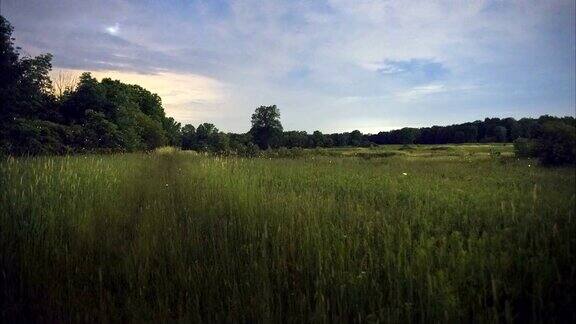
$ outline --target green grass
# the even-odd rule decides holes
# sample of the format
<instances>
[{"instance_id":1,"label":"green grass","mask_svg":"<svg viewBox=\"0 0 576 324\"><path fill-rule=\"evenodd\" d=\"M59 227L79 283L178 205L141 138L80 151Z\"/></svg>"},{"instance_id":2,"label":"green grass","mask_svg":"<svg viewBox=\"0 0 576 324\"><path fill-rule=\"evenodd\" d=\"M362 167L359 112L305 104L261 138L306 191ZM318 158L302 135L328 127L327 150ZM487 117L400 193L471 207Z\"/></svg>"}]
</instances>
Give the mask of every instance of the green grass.
<instances>
[{"instance_id":1,"label":"green grass","mask_svg":"<svg viewBox=\"0 0 576 324\"><path fill-rule=\"evenodd\" d=\"M435 158L462 157L488 158L496 156L514 157L514 151L513 145L509 143L493 143L489 144L461 144L439 145L387 145L371 147L352 147L326 148L306 149L302 155L345 157L353 157L374 158L395 156L395 155L407 157L420 158Z\"/></svg>"},{"instance_id":2,"label":"green grass","mask_svg":"<svg viewBox=\"0 0 576 324\"><path fill-rule=\"evenodd\" d=\"M282 322L425 322L574 321L576 227L574 217L576 202L575 168L541 168L531 161L491 155L491 150L509 148L468 145L433 151L432 147L331 150L331 155L321 151L297 159L263 158L222 158L167 151L151 154L139 154L11 159L0 162L0 321L131 321ZM352 153L373 151L378 154L367 159ZM385 151L403 152L390 157Z\"/></svg>"}]
</instances>

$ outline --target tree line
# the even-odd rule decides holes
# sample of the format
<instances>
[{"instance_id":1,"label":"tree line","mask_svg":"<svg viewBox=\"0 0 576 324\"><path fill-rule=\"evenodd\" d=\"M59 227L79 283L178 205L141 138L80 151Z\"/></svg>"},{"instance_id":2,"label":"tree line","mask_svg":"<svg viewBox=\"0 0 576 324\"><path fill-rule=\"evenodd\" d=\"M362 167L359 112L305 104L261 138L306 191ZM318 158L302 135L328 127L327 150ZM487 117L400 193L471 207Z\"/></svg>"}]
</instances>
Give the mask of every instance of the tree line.
<instances>
[{"instance_id":1,"label":"tree line","mask_svg":"<svg viewBox=\"0 0 576 324\"><path fill-rule=\"evenodd\" d=\"M544 115L536 119L532 118L523 118L519 120L512 118L487 118L482 121L469 122L461 124L446 126L436 126L420 128L405 128L384 132L369 136L370 141L377 144L437 144L460 143L494 143L513 142L519 138L534 138L538 136L543 124L554 122L566 124L574 127L576 124L574 117L564 117L560 118L547 115Z\"/></svg>"},{"instance_id":2,"label":"tree line","mask_svg":"<svg viewBox=\"0 0 576 324\"><path fill-rule=\"evenodd\" d=\"M88 73L82 74L79 79L66 83L62 76L54 82L49 76L52 66L50 53L34 57L21 57L12 37L13 29L7 20L0 16L0 152L5 155L65 154L88 152L123 152L151 150L164 145L176 146L189 150L247 156L257 156L261 150L282 148L355 147L382 144L445 144L449 143L518 142L519 156L542 156L542 147L552 147L542 142L544 137L553 139L555 150L564 152L561 161L574 160L574 131L576 124L574 117L559 118L546 115L536 119L493 118L455 125L418 128L406 128L373 134L363 134L358 130L340 133L327 134L317 131L310 134L304 131L284 131L280 119L280 111L276 105L258 107L252 116L250 131L243 134L223 133L212 123L202 123L196 127L189 124L183 126L165 114L160 97L137 85L130 85L108 78L98 81Z\"/></svg>"}]
</instances>

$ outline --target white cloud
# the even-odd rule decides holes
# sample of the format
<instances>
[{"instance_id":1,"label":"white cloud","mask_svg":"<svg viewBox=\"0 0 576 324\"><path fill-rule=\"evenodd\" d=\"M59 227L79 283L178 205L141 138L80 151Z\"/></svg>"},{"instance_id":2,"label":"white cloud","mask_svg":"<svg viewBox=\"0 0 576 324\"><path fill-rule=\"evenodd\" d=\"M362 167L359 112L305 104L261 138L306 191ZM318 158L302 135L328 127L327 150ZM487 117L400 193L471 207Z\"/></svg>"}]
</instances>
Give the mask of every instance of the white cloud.
<instances>
[{"instance_id":1,"label":"white cloud","mask_svg":"<svg viewBox=\"0 0 576 324\"><path fill-rule=\"evenodd\" d=\"M447 86L444 84L439 84L429 84L420 86L416 86L406 90L401 91L396 93L396 97L400 100L405 102L408 101L413 101L421 99L425 97L437 94L463 92L468 91L472 91L480 88L479 86L469 85L451 86Z\"/></svg>"},{"instance_id":2,"label":"white cloud","mask_svg":"<svg viewBox=\"0 0 576 324\"><path fill-rule=\"evenodd\" d=\"M446 85L440 84L428 84L430 85L417 86L407 90L399 92L397 96L399 99L407 101L419 99L424 96L445 92L450 90L444 86Z\"/></svg>"}]
</instances>

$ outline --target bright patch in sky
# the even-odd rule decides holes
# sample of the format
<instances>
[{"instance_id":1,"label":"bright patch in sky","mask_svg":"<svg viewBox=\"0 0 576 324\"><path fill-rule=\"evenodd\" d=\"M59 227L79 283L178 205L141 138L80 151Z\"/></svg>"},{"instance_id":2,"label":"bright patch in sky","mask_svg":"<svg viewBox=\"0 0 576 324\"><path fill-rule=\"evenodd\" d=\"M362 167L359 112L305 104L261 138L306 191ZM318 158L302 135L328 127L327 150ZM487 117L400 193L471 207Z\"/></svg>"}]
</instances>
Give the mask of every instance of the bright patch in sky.
<instances>
[{"instance_id":1,"label":"bright patch in sky","mask_svg":"<svg viewBox=\"0 0 576 324\"><path fill-rule=\"evenodd\" d=\"M117 35L119 33L120 27L118 23L114 24L116 25L106 27L106 32L112 35Z\"/></svg>"}]
</instances>

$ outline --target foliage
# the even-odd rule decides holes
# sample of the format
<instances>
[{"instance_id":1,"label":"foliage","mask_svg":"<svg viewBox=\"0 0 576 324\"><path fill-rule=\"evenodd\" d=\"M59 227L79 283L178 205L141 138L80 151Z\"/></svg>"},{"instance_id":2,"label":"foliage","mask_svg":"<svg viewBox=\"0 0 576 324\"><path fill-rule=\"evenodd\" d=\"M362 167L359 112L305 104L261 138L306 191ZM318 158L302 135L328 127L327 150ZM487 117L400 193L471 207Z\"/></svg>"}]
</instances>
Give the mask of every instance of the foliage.
<instances>
[{"instance_id":1,"label":"foliage","mask_svg":"<svg viewBox=\"0 0 576 324\"><path fill-rule=\"evenodd\" d=\"M518 157L538 157L541 162L546 165L551 165L572 164L576 163L576 126L570 123L570 120L562 120L546 118L543 124L539 124L537 128L532 135L534 137L530 139L524 138L519 138L514 143L515 152Z\"/></svg>"},{"instance_id":2,"label":"foliage","mask_svg":"<svg viewBox=\"0 0 576 324\"><path fill-rule=\"evenodd\" d=\"M275 148L280 146L283 129L280 119L280 112L276 105L270 106L261 106L257 108L252 116L252 125L250 132L255 143L262 149Z\"/></svg>"},{"instance_id":3,"label":"foliage","mask_svg":"<svg viewBox=\"0 0 576 324\"><path fill-rule=\"evenodd\" d=\"M534 145L533 141L529 139L525 138L519 138L514 141L515 156L523 158L536 156Z\"/></svg>"},{"instance_id":4,"label":"foliage","mask_svg":"<svg viewBox=\"0 0 576 324\"><path fill-rule=\"evenodd\" d=\"M55 97L49 76L52 55L46 54L35 57L20 57L11 37L12 27L4 18L0 18L0 153L12 155L39 154L60 154L77 152L150 150L167 144L180 145L180 124L165 116L160 97L136 85L129 85L109 79L104 79L100 82L87 73L82 74L76 86L66 88L64 95Z\"/></svg>"},{"instance_id":5,"label":"foliage","mask_svg":"<svg viewBox=\"0 0 576 324\"><path fill-rule=\"evenodd\" d=\"M193 125L189 124L187 124L181 128L181 148L184 150L190 150L194 149L196 141L196 129Z\"/></svg>"},{"instance_id":6,"label":"foliage","mask_svg":"<svg viewBox=\"0 0 576 324\"><path fill-rule=\"evenodd\" d=\"M537 119L527 118L523 118L517 121L513 118L487 118L483 121L477 121L473 122L447 126L438 126L426 127L418 129L410 128L406 128L384 132L368 136L369 141L378 144L405 144L409 143L426 144L469 143L475 143L512 142L520 137L525 138L534 138L537 134L543 123L550 121L557 121L570 125L574 125L576 121L573 117L565 117L561 118L544 115Z\"/></svg>"},{"instance_id":7,"label":"foliage","mask_svg":"<svg viewBox=\"0 0 576 324\"><path fill-rule=\"evenodd\" d=\"M231 153L231 146L235 151L242 150L245 148L238 147L244 145L239 143L235 143L231 145L229 136L225 133L221 132L211 123L202 123L196 129L193 125L187 124L182 129L182 137L181 147L185 150L194 150L204 152L209 152L221 154L227 154Z\"/></svg>"},{"instance_id":8,"label":"foliage","mask_svg":"<svg viewBox=\"0 0 576 324\"><path fill-rule=\"evenodd\" d=\"M576 129L575 127L559 121L551 121L543 124L538 137L535 141L535 152L544 164L555 165L569 163L576 163Z\"/></svg>"}]
</instances>

